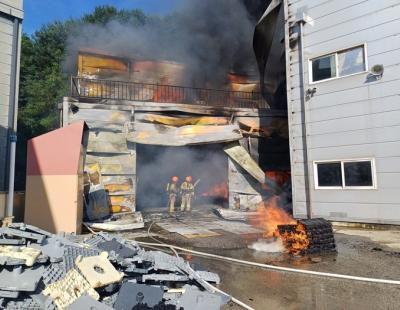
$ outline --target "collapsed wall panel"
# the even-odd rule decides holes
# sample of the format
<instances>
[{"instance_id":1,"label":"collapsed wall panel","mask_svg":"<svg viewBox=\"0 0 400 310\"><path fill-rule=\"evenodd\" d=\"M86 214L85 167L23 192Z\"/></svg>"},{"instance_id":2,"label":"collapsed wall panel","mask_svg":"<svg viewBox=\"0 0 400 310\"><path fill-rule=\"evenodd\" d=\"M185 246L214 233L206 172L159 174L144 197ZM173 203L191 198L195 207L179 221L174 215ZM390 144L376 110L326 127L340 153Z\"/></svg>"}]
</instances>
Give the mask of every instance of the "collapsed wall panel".
<instances>
[{"instance_id":1,"label":"collapsed wall panel","mask_svg":"<svg viewBox=\"0 0 400 310\"><path fill-rule=\"evenodd\" d=\"M81 120L85 120L89 127L89 133L85 171L93 172L98 170L101 177L97 182L102 183L109 194L112 211L118 212L123 210L128 211L135 211L136 181L136 150L134 144L127 142L125 131L125 124L131 121L132 111L123 111L108 109L96 109L93 104L91 107L79 108L69 109L68 122L75 122Z\"/></svg>"},{"instance_id":2,"label":"collapsed wall panel","mask_svg":"<svg viewBox=\"0 0 400 310\"><path fill-rule=\"evenodd\" d=\"M223 189L231 209L238 205L253 209L262 201L263 189L260 183L265 183L266 173L268 169L287 169L290 165L278 154L288 152L287 129L287 121L284 115L274 112L240 108L234 109L175 104L156 104L152 102L138 102L103 100L97 103L67 102L70 106L68 120L73 122L83 118L88 122L90 129L86 167L98 164L102 181L109 192L113 204L136 206L137 182L143 184L143 178L137 179L139 165L143 165L137 157L137 150L142 145L181 149L185 146L208 145L220 146L219 152L226 156L222 148L235 141L237 147L229 151L235 160L228 158L225 170L227 181L216 187L214 193ZM161 184L160 197L165 195L164 184L172 176L168 175L166 180L159 180L158 173L154 182ZM264 165L266 154L274 153L275 149L279 149L268 164L269 166ZM158 165L156 172L163 168L165 163ZM213 191L203 194L212 195ZM160 207L166 207L163 202Z\"/></svg>"},{"instance_id":3,"label":"collapsed wall panel","mask_svg":"<svg viewBox=\"0 0 400 310\"><path fill-rule=\"evenodd\" d=\"M260 184L248 173L242 168L234 161L230 157L228 160L228 166L229 204L230 208L236 209L241 208L248 208L254 211L263 199L260 193Z\"/></svg>"}]
</instances>

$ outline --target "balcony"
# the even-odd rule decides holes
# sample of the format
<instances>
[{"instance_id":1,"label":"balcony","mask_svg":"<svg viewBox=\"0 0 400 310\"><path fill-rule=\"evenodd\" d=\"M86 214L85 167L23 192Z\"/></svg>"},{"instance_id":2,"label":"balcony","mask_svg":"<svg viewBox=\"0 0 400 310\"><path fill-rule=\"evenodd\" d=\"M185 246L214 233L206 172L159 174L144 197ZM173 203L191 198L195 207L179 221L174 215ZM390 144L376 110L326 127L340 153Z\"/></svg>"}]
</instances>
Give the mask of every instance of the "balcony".
<instances>
[{"instance_id":1,"label":"balcony","mask_svg":"<svg viewBox=\"0 0 400 310\"><path fill-rule=\"evenodd\" d=\"M154 84L132 82L97 79L91 79L80 77L71 77L71 97L79 99L90 100L104 100L102 99L148 102L186 104L216 107L251 108L268 108L268 105L259 92L251 92L210 89Z\"/></svg>"}]
</instances>

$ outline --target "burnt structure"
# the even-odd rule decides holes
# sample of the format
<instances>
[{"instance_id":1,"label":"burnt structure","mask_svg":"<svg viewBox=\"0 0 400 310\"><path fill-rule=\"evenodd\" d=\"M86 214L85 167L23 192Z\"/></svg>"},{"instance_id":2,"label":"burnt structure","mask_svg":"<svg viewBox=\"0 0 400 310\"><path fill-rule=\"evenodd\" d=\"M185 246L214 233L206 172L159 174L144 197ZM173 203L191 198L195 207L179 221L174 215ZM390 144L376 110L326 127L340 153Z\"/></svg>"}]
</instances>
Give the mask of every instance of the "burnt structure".
<instances>
[{"instance_id":1,"label":"burnt structure","mask_svg":"<svg viewBox=\"0 0 400 310\"><path fill-rule=\"evenodd\" d=\"M80 52L78 58L78 77L71 78L71 96L64 98L61 113L63 126L83 119L89 127L89 137L86 149L85 171L100 175L99 182L103 183L110 196L111 203L116 209L127 208L131 210L166 209L165 187L172 175L177 175L182 179L187 175L192 175L194 180L201 179L196 190L198 203L218 203L231 207L239 205L248 208L255 208L268 193L266 172L285 173L290 170L288 143L287 116L284 110L271 109L258 90L258 83L240 75L228 73L226 89L204 89L179 86L184 82L184 66L176 62L136 60L85 49Z\"/></svg>"}]
</instances>

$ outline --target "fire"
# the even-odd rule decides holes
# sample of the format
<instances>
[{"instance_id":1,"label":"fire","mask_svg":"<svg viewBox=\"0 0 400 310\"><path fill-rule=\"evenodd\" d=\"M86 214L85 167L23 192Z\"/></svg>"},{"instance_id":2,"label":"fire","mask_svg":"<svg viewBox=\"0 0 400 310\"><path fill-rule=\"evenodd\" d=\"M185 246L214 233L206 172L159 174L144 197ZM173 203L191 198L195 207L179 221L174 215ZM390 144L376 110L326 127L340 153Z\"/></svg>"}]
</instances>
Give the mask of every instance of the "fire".
<instances>
[{"instance_id":1,"label":"fire","mask_svg":"<svg viewBox=\"0 0 400 310\"><path fill-rule=\"evenodd\" d=\"M202 196L205 197L221 197L225 199L228 199L229 195L228 186L227 182L222 182L222 183L214 185L209 191L202 193Z\"/></svg>"},{"instance_id":2,"label":"fire","mask_svg":"<svg viewBox=\"0 0 400 310\"><path fill-rule=\"evenodd\" d=\"M291 232L285 231L281 236L284 246L288 249L289 253L294 254L298 254L309 247L310 242L306 233L304 225L297 223L295 231Z\"/></svg>"},{"instance_id":3,"label":"fire","mask_svg":"<svg viewBox=\"0 0 400 310\"><path fill-rule=\"evenodd\" d=\"M252 224L257 227L264 229L263 237L267 239L274 238L281 238L286 249L292 254L298 254L307 249L310 243L304 226L296 221L292 216L279 207L278 201L279 197L275 196L261 203L257 210L257 215L252 220ZM279 228L282 225L287 225L291 229L285 229L281 235Z\"/></svg>"},{"instance_id":4,"label":"fire","mask_svg":"<svg viewBox=\"0 0 400 310\"><path fill-rule=\"evenodd\" d=\"M257 210L257 215L252 220L252 224L257 227L264 229L263 238L270 238L279 236L278 225L291 224L296 224L297 222L291 216L278 206L278 201L279 197L275 196L268 200L261 203Z\"/></svg>"}]
</instances>

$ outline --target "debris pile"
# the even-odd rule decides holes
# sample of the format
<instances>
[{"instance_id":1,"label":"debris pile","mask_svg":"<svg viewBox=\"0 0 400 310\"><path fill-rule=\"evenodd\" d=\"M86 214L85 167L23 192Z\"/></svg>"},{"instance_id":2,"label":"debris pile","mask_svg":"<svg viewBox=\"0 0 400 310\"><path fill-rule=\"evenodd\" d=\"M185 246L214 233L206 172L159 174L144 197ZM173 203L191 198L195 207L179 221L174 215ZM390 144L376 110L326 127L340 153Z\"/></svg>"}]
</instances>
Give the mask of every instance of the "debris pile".
<instances>
[{"instance_id":1,"label":"debris pile","mask_svg":"<svg viewBox=\"0 0 400 310\"><path fill-rule=\"evenodd\" d=\"M14 223L6 228L0 228L0 299L0 308L11 309L135 309L192 309L218 309L230 300L229 296L215 292L209 282L218 284L220 280L218 275L204 270L194 270L191 265L182 258L157 251L145 251L136 242L105 233L94 234L81 242L74 234L52 234L33 226L20 223Z\"/></svg>"}]
</instances>

